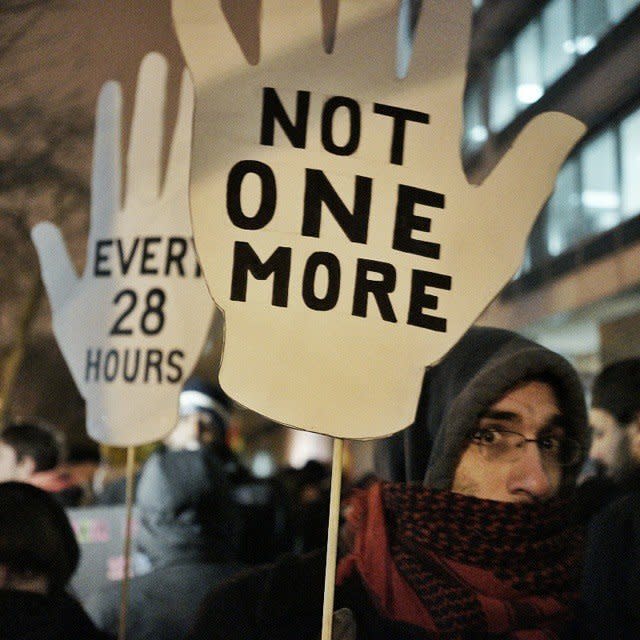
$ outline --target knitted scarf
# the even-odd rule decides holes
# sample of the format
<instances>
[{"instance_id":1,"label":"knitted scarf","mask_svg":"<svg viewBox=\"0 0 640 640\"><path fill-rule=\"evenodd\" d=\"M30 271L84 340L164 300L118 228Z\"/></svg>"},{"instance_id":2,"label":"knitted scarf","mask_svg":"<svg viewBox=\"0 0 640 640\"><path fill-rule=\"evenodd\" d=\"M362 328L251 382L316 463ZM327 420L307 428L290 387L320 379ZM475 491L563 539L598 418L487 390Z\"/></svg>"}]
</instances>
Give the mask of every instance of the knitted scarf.
<instances>
[{"instance_id":1,"label":"knitted scarf","mask_svg":"<svg viewBox=\"0 0 640 640\"><path fill-rule=\"evenodd\" d=\"M581 531L565 525L566 501L556 500L535 504L504 503L474 498L447 491L430 489L417 484L379 483L354 495L347 510L346 542L351 551L339 562L337 574L338 586L357 572L382 615L391 619L417 625L435 638L448 639L491 636L523 640L555 639L571 620L571 610L577 599L583 538Z\"/></svg>"}]
</instances>

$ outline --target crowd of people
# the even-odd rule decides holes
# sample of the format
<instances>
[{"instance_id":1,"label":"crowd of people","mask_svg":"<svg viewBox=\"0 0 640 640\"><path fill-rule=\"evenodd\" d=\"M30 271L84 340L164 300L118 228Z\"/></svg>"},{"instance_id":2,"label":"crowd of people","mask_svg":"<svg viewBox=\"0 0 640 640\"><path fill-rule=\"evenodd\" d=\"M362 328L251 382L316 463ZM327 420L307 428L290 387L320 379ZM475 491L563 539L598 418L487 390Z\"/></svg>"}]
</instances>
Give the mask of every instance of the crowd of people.
<instances>
[{"instance_id":1,"label":"crowd of people","mask_svg":"<svg viewBox=\"0 0 640 640\"><path fill-rule=\"evenodd\" d=\"M345 490L342 503L333 627L335 640L502 638L518 640L621 638L640 638L640 613L635 604L640 593L640 357L610 364L598 374L587 394L575 369L564 357L505 329L472 328L440 362L425 370L414 422L400 433L375 443L375 471ZM330 476L326 465L311 461L302 470L284 469L269 478L255 478L227 445L227 428L232 405L220 389L196 378L184 385L177 427L145 462L136 478L135 572L128 582L127 639L169 640L316 640L320 637ZM72 482L63 462L59 435L48 425L33 422L9 424L0 434L0 638L87 640L116 637L121 614L121 581L109 581L81 599L70 584L81 554L68 517L69 506L87 502L86 491ZM124 484L116 480L91 497L92 504L106 506L124 502Z\"/></svg>"}]
</instances>

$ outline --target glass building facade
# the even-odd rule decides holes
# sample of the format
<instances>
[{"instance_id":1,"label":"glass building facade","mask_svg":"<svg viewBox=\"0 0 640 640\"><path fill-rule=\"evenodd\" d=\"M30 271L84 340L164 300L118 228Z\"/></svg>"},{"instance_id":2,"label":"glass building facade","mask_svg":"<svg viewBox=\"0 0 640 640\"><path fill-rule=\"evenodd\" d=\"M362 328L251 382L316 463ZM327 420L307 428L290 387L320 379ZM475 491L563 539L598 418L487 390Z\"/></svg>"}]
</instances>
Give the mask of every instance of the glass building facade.
<instances>
[{"instance_id":1,"label":"glass building facade","mask_svg":"<svg viewBox=\"0 0 640 640\"><path fill-rule=\"evenodd\" d=\"M619 246L632 231L637 235L640 204L640 94L637 101L614 114L607 114L602 123L593 128L568 160L557 178L556 188L533 229L524 262L515 280L524 279L536 271L551 277L574 266L577 251L582 261L602 254ZM465 97L465 123L463 153L470 164L491 137L499 136L530 109L533 116L536 104L548 92L567 81L576 70L579 62L593 56L604 37L615 38L617 29L639 17L633 13L640 5L640 0L551 0L539 3L539 9L527 23L514 32L512 36L470 80ZM475 2L476 9L482 11L482 2ZM535 278L528 277L529 283L535 283Z\"/></svg>"}]
</instances>

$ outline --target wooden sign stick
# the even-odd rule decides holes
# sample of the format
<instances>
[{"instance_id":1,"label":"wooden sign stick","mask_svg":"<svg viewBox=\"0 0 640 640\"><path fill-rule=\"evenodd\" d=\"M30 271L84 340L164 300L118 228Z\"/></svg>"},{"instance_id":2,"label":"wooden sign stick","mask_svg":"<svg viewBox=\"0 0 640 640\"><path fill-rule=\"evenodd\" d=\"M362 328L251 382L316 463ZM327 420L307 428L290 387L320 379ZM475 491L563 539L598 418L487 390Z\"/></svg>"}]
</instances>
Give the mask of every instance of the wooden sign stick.
<instances>
[{"instance_id":1,"label":"wooden sign stick","mask_svg":"<svg viewBox=\"0 0 640 640\"><path fill-rule=\"evenodd\" d=\"M344 440L340 438L333 438L333 450L331 483L326 562L324 591L322 627L321 640L332 640L332 627L336 569L340 511L340 505L343 459L343 448Z\"/></svg>"},{"instance_id":2,"label":"wooden sign stick","mask_svg":"<svg viewBox=\"0 0 640 640\"><path fill-rule=\"evenodd\" d=\"M127 448L126 471L126 512L124 544L123 554L124 560L124 572L121 591L120 614L118 640L125 640L126 634L126 624L128 601L128 594L131 542L131 533L132 512L134 492L135 450L134 445Z\"/></svg>"}]
</instances>

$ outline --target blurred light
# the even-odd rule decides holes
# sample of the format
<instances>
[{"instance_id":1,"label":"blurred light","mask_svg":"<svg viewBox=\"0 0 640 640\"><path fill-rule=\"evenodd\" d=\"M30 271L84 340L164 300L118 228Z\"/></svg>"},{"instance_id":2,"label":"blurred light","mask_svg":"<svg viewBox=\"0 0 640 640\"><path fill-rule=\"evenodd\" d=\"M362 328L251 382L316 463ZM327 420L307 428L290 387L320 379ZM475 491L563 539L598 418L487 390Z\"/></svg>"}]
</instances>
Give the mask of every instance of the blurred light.
<instances>
[{"instance_id":1,"label":"blurred light","mask_svg":"<svg viewBox=\"0 0 640 640\"><path fill-rule=\"evenodd\" d=\"M597 45L597 41L595 37L591 35L586 36L581 36L575 39L569 39L563 42L562 47L565 53L572 55L573 54L585 55Z\"/></svg>"},{"instance_id":2,"label":"blurred light","mask_svg":"<svg viewBox=\"0 0 640 640\"><path fill-rule=\"evenodd\" d=\"M295 468L301 468L310 460L317 460L323 462L327 462L331 461L332 455L332 440L330 437L310 432L298 430L290 430L288 445L288 460L290 465Z\"/></svg>"},{"instance_id":3,"label":"blurred light","mask_svg":"<svg viewBox=\"0 0 640 640\"><path fill-rule=\"evenodd\" d=\"M255 454L252 463L252 473L258 478L267 478L273 475L275 471L275 464L271 455L265 451L260 451Z\"/></svg>"},{"instance_id":4,"label":"blurred light","mask_svg":"<svg viewBox=\"0 0 640 640\"><path fill-rule=\"evenodd\" d=\"M540 84L534 83L526 83L518 85L516 92L517 100L522 104L532 104L541 98L544 92L543 88Z\"/></svg>"},{"instance_id":5,"label":"blurred light","mask_svg":"<svg viewBox=\"0 0 640 640\"><path fill-rule=\"evenodd\" d=\"M590 36L584 36L577 38L576 43L576 52L581 55L584 55L590 51L596 46L597 42L594 36L588 35Z\"/></svg>"},{"instance_id":6,"label":"blurred light","mask_svg":"<svg viewBox=\"0 0 640 640\"><path fill-rule=\"evenodd\" d=\"M487 141L488 137L488 131L486 127L482 125L474 125L469 132L469 139L476 143L482 143Z\"/></svg>"},{"instance_id":7,"label":"blurred light","mask_svg":"<svg viewBox=\"0 0 640 640\"><path fill-rule=\"evenodd\" d=\"M594 209L601 209L605 210L616 209L620 206L620 197L618 193L610 191L596 190L586 190L582 192L582 204L586 207Z\"/></svg>"},{"instance_id":8,"label":"blurred light","mask_svg":"<svg viewBox=\"0 0 640 640\"><path fill-rule=\"evenodd\" d=\"M547 241L547 249L550 255L557 256L561 254L564 248L565 243L563 241L561 234L556 231L552 231L548 234Z\"/></svg>"}]
</instances>

